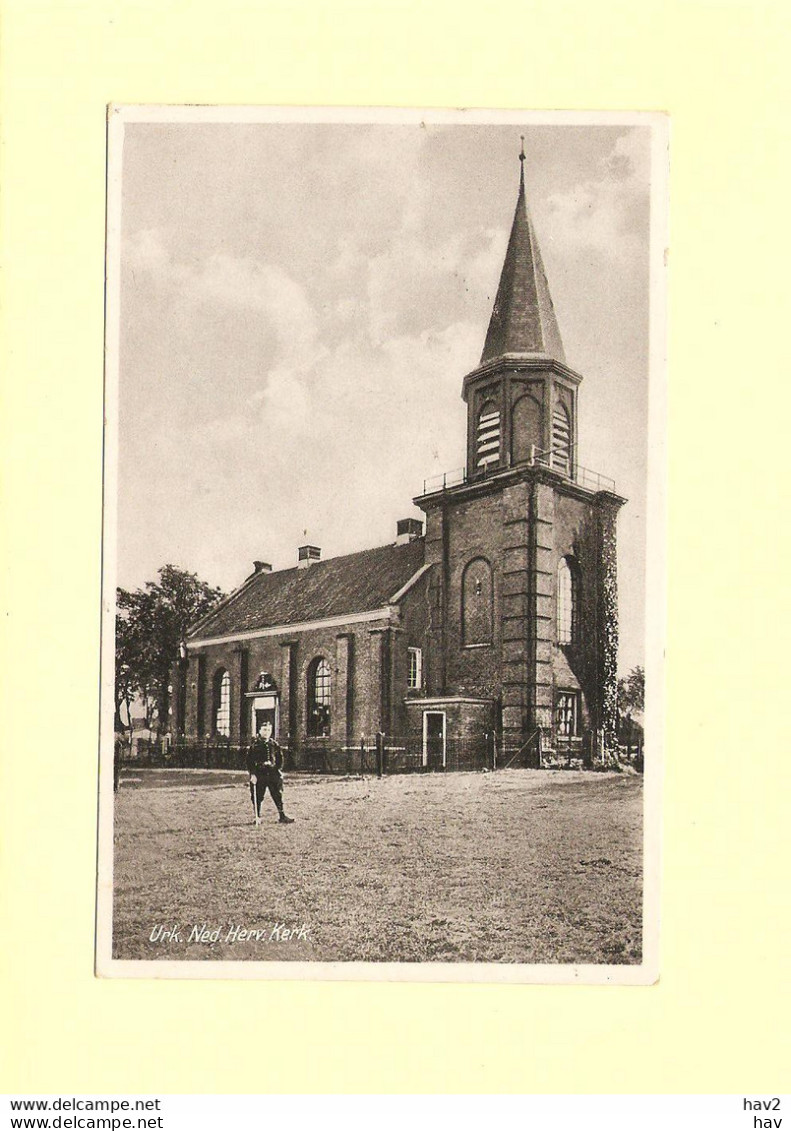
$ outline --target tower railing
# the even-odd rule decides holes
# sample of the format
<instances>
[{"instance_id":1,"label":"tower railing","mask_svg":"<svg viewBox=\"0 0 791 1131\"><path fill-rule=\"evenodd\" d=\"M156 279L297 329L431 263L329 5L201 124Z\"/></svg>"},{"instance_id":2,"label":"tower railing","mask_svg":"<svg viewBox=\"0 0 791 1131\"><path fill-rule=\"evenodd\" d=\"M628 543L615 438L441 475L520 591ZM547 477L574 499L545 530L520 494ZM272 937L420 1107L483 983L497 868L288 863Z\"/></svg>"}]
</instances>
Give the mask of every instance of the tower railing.
<instances>
[{"instance_id":1,"label":"tower railing","mask_svg":"<svg viewBox=\"0 0 791 1131\"><path fill-rule=\"evenodd\" d=\"M499 462L485 465L470 472L467 467L457 468L423 480L423 495L430 495L469 483L479 482L511 470L517 466L538 466L546 468L565 479L589 490L615 492L616 486L614 479L575 462L572 448L566 447L541 450L532 444L530 458L525 465L503 465Z\"/></svg>"}]
</instances>

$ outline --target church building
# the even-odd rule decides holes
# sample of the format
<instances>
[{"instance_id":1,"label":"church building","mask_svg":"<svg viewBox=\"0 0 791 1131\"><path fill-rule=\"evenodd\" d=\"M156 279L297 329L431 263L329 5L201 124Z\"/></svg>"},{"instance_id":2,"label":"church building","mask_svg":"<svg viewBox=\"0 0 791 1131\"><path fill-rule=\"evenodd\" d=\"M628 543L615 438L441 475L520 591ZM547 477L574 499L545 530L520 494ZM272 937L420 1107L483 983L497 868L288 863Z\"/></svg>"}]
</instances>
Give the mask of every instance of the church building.
<instances>
[{"instance_id":1,"label":"church building","mask_svg":"<svg viewBox=\"0 0 791 1131\"><path fill-rule=\"evenodd\" d=\"M617 640L616 519L623 502L612 481L584 470L577 462L579 374L568 366L537 240L526 205L522 153L518 197L505 260L480 362L463 380L461 394L467 406L467 468L428 483L414 501L426 518L400 520L391 544L324 561L317 546L301 546L294 568L276 571L259 561L245 583L190 629L174 671L173 722L177 740L246 744L267 717L293 766L315 764L315 751L349 751L382 732L419 767L451 768L450 750L460 741L498 751L515 765L537 765L554 750L575 748L590 764L615 749Z\"/></svg>"}]
</instances>

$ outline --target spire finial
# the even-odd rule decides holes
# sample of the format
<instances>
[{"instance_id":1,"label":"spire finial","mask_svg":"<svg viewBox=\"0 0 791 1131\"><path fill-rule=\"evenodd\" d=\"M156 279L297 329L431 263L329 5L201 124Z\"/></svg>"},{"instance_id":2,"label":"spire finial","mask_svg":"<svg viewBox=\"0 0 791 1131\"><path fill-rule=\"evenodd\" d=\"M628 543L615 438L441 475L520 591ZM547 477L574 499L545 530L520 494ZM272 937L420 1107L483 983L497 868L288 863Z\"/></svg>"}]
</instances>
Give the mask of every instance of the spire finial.
<instances>
[{"instance_id":1,"label":"spire finial","mask_svg":"<svg viewBox=\"0 0 791 1131\"><path fill-rule=\"evenodd\" d=\"M521 148L519 156L520 163L523 164L526 158L524 144L525 139L524 135L520 135L521 144Z\"/></svg>"},{"instance_id":2,"label":"spire finial","mask_svg":"<svg viewBox=\"0 0 791 1131\"><path fill-rule=\"evenodd\" d=\"M524 165L526 158L524 146L524 135L520 135L521 141L521 147L519 156L520 166L520 191L524 191Z\"/></svg>"}]
</instances>

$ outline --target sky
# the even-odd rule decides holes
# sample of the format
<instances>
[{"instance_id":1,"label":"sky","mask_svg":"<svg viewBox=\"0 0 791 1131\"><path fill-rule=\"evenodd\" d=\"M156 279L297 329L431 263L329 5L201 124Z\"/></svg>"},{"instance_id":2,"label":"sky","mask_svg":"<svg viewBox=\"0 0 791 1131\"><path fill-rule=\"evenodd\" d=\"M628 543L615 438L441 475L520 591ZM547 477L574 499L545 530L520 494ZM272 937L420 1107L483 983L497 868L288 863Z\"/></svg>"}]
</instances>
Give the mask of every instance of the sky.
<instances>
[{"instance_id":1,"label":"sky","mask_svg":"<svg viewBox=\"0 0 791 1131\"><path fill-rule=\"evenodd\" d=\"M465 464L466 407L461 399L462 378L479 363L517 198L520 134L525 137L527 195L569 364L584 376L579 395L579 463L615 479L617 492L629 500L619 515L620 671L643 662L648 358L650 132L648 127L512 124L507 125L126 123L123 142L118 419L117 584L140 587L170 562L230 592L250 574L254 558L284 569L295 564L297 547L306 542L320 546L324 558L394 541L396 519L422 515L411 503L427 478Z\"/></svg>"}]
</instances>

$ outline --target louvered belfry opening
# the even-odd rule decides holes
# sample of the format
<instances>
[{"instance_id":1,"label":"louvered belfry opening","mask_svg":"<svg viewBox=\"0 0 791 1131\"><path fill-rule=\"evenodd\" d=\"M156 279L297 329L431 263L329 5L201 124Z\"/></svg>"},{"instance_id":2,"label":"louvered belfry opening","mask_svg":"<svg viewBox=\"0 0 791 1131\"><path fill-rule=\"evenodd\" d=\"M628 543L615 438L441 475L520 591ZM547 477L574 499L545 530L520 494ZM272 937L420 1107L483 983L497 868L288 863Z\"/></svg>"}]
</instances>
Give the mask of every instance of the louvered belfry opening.
<instances>
[{"instance_id":1,"label":"louvered belfry opening","mask_svg":"<svg viewBox=\"0 0 791 1131\"><path fill-rule=\"evenodd\" d=\"M567 475L571 475L571 446L572 446L570 417L566 409L561 403L554 407L552 422L552 458L551 463L553 468Z\"/></svg>"},{"instance_id":2,"label":"louvered belfry opening","mask_svg":"<svg viewBox=\"0 0 791 1131\"><path fill-rule=\"evenodd\" d=\"M488 402L483 406L478 419L476 445L476 465L479 470L485 470L489 467L498 464L500 460L500 448L501 430L500 411L493 402Z\"/></svg>"}]
</instances>

